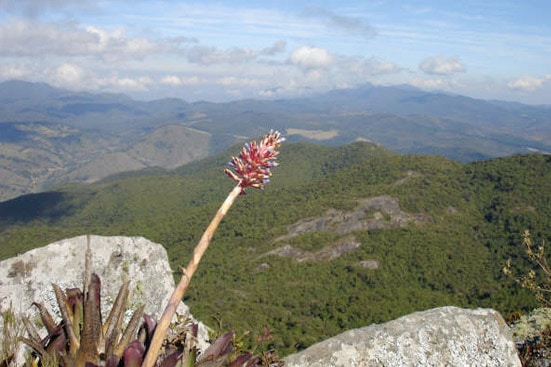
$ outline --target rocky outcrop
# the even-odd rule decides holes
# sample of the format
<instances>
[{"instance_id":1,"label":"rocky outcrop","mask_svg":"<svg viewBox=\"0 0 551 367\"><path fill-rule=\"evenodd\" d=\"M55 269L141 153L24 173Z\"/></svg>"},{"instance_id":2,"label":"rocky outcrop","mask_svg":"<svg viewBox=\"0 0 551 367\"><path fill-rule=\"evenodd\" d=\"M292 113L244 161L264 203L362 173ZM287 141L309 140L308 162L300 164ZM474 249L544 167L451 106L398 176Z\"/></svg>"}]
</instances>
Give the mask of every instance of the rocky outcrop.
<instances>
[{"instance_id":1,"label":"rocky outcrop","mask_svg":"<svg viewBox=\"0 0 551 367\"><path fill-rule=\"evenodd\" d=\"M127 313L128 319L139 305L145 304L145 312L154 318L159 319L175 286L166 251L161 245L150 241L142 237L127 237L81 236L59 241L43 247L34 249L18 256L0 262L0 315L10 307L18 315L26 315L32 320L37 320L38 310L32 306L32 302L41 302L55 315L60 316L52 283L59 285L62 289L78 287L82 289L88 237L92 254L92 271L99 275L101 282L102 315L106 318L123 282L130 281L131 292ZM198 350L205 350L208 345L208 328L199 322L198 341ZM187 307L182 301L177 310L178 314L192 318ZM22 363L24 356L24 349L18 349L17 360ZM3 335L0 329L0 340Z\"/></svg>"},{"instance_id":2,"label":"rocky outcrop","mask_svg":"<svg viewBox=\"0 0 551 367\"><path fill-rule=\"evenodd\" d=\"M303 351L285 358L286 367L350 367L390 366L394 367L435 366L520 367L521 365L510 330L499 313L490 309L482 309L470 310L453 307L445 307L414 313L384 324L370 326L345 332L339 335L314 345Z\"/></svg>"},{"instance_id":3,"label":"rocky outcrop","mask_svg":"<svg viewBox=\"0 0 551 367\"><path fill-rule=\"evenodd\" d=\"M375 197L365 198L358 201L358 205L351 211L330 209L320 216L300 220L289 227L288 233L275 239L274 242L284 244L262 256L274 255L293 258L296 262L313 261L329 261L351 252L361 245L352 232L388 228L402 228L411 224L420 225L431 222L432 218L426 215L417 213L407 213L401 209L397 198L384 195ZM315 232L331 232L341 236L338 240L326 245L318 251L308 251L297 248L286 242L297 236ZM377 261L372 259L366 259L366 261Z\"/></svg>"},{"instance_id":4,"label":"rocky outcrop","mask_svg":"<svg viewBox=\"0 0 551 367\"><path fill-rule=\"evenodd\" d=\"M361 245L352 234L323 247L320 251L308 251L299 249L289 245L284 245L266 253L262 256L275 255L293 258L296 262L313 261L329 261L337 258L358 248Z\"/></svg>"},{"instance_id":5,"label":"rocky outcrop","mask_svg":"<svg viewBox=\"0 0 551 367\"><path fill-rule=\"evenodd\" d=\"M154 316L160 316L174 287L174 282L166 251L162 246L141 237L112 237L90 236L90 245L92 252L92 269L101 279L103 308L112 304L123 282L129 279L132 292L132 304L146 304L146 312ZM83 287L83 278L87 240L85 235L53 243L47 246L34 249L18 256L0 262L0 311L4 310L11 305L15 311L26 313L33 311L32 302L44 302L53 310L58 309L51 283L57 284L63 289L70 287ZM186 312L187 308L182 304L181 312Z\"/></svg>"},{"instance_id":6,"label":"rocky outcrop","mask_svg":"<svg viewBox=\"0 0 551 367\"><path fill-rule=\"evenodd\" d=\"M129 280L131 292L129 310L129 315L141 304L145 304L145 312L158 319L162 313L174 288L174 280L166 251L160 244L154 243L142 237L121 237L89 236L92 253L92 270L101 278L102 314L107 315L123 282ZM83 288L83 281L87 236L80 236L53 243L44 247L34 249L18 256L0 262L0 312L4 311L10 307L18 314L28 315L31 319L38 313L36 307L32 307L32 302L42 302L54 313L59 311L51 283L59 285L62 289L76 287ZM188 314L188 307L181 302L177 312L182 315ZM205 327L201 328L203 340L207 338Z\"/></svg>"},{"instance_id":7,"label":"rocky outcrop","mask_svg":"<svg viewBox=\"0 0 551 367\"><path fill-rule=\"evenodd\" d=\"M364 231L374 229L404 227L411 223L419 225L432 222L432 218L426 215L418 213L408 213L402 210L397 198L384 195L382 196L372 197L359 200L358 205L351 211L343 210L329 209L322 216L303 219L290 226L287 234L277 238L274 242L284 241L305 233L318 232L333 232L341 234L349 234L355 231Z\"/></svg>"}]
</instances>

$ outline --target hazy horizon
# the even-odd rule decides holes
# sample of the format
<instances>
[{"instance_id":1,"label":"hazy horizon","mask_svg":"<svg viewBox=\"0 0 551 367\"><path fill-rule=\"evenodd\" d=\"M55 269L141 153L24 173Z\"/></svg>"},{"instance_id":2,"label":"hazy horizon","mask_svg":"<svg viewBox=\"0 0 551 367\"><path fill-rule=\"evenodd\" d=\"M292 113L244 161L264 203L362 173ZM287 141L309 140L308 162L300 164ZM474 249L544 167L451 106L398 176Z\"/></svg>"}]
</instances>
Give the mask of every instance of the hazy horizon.
<instances>
[{"instance_id":1,"label":"hazy horizon","mask_svg":"<svg viewBox=\"0 0 551 367\"><path fill-rule=\"evenodd\" d=\"M168 97L179 98L190 102L201 101L221 102L251 98L289 98L367 84L390 86L410 85L425 90L456 94L479 99L517 102L536 105L551 104L551 25L547 16L551 11L551 4L542 0L521 2L492 0L484 2L421 1L407 4L396 1L322 1L314 3L307 1L155 1L108 0L104 2L60 0L22 0L0 3L1 35L0 81L13 80L40 82L71 90L123 93L139 100L153 100Z\"/></svg>"}]
</instances>

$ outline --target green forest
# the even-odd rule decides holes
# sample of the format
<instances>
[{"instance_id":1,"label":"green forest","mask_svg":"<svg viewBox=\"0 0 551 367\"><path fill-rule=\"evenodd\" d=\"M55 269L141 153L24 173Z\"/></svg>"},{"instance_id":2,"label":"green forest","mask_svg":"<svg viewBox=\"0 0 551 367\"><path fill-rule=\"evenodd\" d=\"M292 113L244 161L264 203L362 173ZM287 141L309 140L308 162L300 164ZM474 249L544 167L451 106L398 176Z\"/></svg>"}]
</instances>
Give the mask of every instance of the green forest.
<instances>
[{"instance_id":1,"label":"green forest","mask_svg":"<svg viewBox=\"0 0 551 367\"><path fill-rule=\"evenodd\" d=\"M208 325L228 330L258 332L266 325L274 335L273 346L284 356L348 329L384 322L412 312L447 305L494 308L506 316L515 312L526 312L537 305L534 295L520 288L501 272L505 262L511 258L515 270L524 271L533 266L526 257L521 244L524 231L529 229L536 245L551 240L551 156L537 154L512 156L484 161L463 163L437 156L401 155L369 143L360 142L338 147L301 143L284 144L270 183L263 192L249 189L235 203L218 229L184 299L194 316ZM72 184L0 203L0 260L58 240L84 234L142 236L165 246L177 281L180 268L187 264L192 250L212 217L234 184L223 173L226 162L241 149L236 146L221 154L169 171L158 169L119 175L94 184ZM382 196L396 199L400 209L410 220L398 223L384 210L374 209L359 220L377 219L383 225L343 233L331 228L289 236L290 230L305 221L335 212L344 213L354 210L362 200ZM351 238L360 246L333 258L310 258L305 260L279 254L275 250L287 245L310 255Z\"/></svg>"}]
</instances>

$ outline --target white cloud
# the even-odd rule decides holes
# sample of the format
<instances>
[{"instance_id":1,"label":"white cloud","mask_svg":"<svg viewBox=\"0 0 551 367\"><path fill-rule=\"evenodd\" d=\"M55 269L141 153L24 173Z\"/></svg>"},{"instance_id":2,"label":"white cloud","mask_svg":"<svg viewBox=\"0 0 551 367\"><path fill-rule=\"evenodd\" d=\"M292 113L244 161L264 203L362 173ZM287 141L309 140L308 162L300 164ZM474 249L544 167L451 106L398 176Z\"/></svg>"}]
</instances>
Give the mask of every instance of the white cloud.
<instances>
[{"instance_id":1,"label":"white cloud","mask_svg":"<svg viewBox=\"0 0 551 367\"><path fill-rule=\"evenodd\" d=\"M284 41L277 41L271 46L260 50L256 50L248 48L232 48L228 50L221 50L215 47L203 46L199 45L188 48L185 53L189 62L203 65L224 64L238 64L250 62L262 56L271 56L284 51L286 44Z\"/></svg>"},{"instance_id":2,"label":"white cloud","mask_svg":"<svg viewBox=\"0 0 551 367\"><path fill-rule=\"evenodd\" d=\"M303 46L294 50L291 55L290 60L291 63L303 69L312 69L325 68L329 67L333 64L334 58L329 51L323 48L308 46Z\"/></svg>"},{"instance_id":3,"label":"white cloud","mask_svg":"<svg viewBox=\"0 0 551 367\"><path fill-rule=\"evenodd\" d=\"M376 32L369 22L361 18L339 14L331 10L324 8L310 8L303 12L302 14L309 17L322 19L331 30L338 29L342 30L348 33L357 34L364 37L370 38L374 36Z\"/></svg>"},{"instance_id":4,"label":"white cloud","mask_svg":"<svg viewBox=\"0 0 551 367\"><path fill-rule=\"evenodd\" d=\"M154 82L150 77L142 76L140 77L131 78L129 77L117 78L113 78L108 81L109 87L117 87L123 90L140 91L144 91L148 90L148 86Z\"/></svg>"},{"instance_id":5,"label":"white cloud","mask_svg":"<svg viewBox=\"0 0 551 367\"><path fill-rule=\"evenodd\" d=\"M95 1L85 0L76 1L72 0L0 0L0 9L12 14L20 14L29 17L35 17L48 11L52 11L93 8L96 4Z\"/></svg>"},{"instance_id":6,"label":"white cloud","mask_svg":"<svg viewBox=\"0 0 551 367\"><path fill-rule=\"evenodd\" d=\"M161 84L172 85L176 86L184 84L181 78L177 76L173 75L166 75L168 76L164 76L160 81Z\"/></svg>"},{"instance_id":7,"label":"white cloud","mask_svg":"<svg viewBox=\"0 0 551 367\"><path fill-rule=\"evenodd\" d=\"M465 67L458 57L454 56L451 57L437 56L427 58L420 63L419 69L428 74L444 75L448 75L452 74L466 71Z\"/></svg>"},{"instance_id":8,"label":"white cloud","mask_svg":"<svg viewBox=\"0 0 551 367\"><path fill-rule=\"evenodd\" d=\"M243 78L231 76L227 77L225 77L217 79L216 83L221 85L228 86L253 87L258 87L258 86L262 85L262 81L249 78Z\"/></svg>"},{"instance_id":9,"label":"white cloud","mask_svg":"<svg viewBox=\"0 0 551 367\"><path fill-rule=\"evenodd\" d=\"M401 70L396 64L392 62L386 61L371 60L369 64L370 68L372 74L377 75L383 74L394 73L398 72Z\"/></svg>"},{"instance_id":10,"label":"white cloud","mask_svg":"<svg viewBox=\"0 0 551 367\"><path fill-rule=\"evenodd\" d=\"M235 48L228 50L220 50L215 47L203 46L196 46L191 48L186 52L188 61L192 63L207 65L227 63L228 64L236 64L252 60L259 54L252 49Z\"/></svg>"},{"instance_id":11,"label":"white cloud","mask_svg":"<svg viewBox=\"0 0 551 367\"><path fill-rule=\"evenodd\" d=\"M387 74L392 74L400 72L402 69L392 62L380 60L374 57L367 58L351 57L340 57L338 63L343 72L352 73L360 77L366 77Z\"/></svg>"},{"instance_id":12,"label":"white cloud","mask_svg":"<svg viewBox=\"0 0 551 367\"><path fill-rule=\"evenodd\" d=\"M181 77L174 75L168 75L161 78L160 83L166 85L180 86L185 85L197 85L207 82L203 79L197 76L185 77Z\"/></svg>"},{"instance_id":13,"label":"white cloud","mask_svg":"<svg viewBox=\"0 0 551 367\"><path fill-rule=\"evenodd\" d=\"M519 90L531 92L535 91L541 87L545 83L551 80L551 75L547 75L539 78L531 76L525 76L511 81L507 84L508 88L515 90Z\"/></svg>"},{"instance_id":14,"label":"white cloud","mask_svg":"<svg viewBox=\"0 0 551 367\"><path fill-rule=\"evenodd\" d=\"M81 84L85 75L84 70L78 66L73 64L65 63L56 68L55 72L55 76L57 83L62 85L77 86Z\"/></svg>"},{"instance_id":15,"label":"white cloud","mask_svg":"<svg viewBox=\"0 0 551 367\"><path fill-rule=\"evenodd\" d=\"M73 23L68 22L56 23L46 23L21 19L7 22L0 26L0 55L12 57L34 57L61 56L67 57L88 56L100 57L106 60L125 59L144 56L156 52L166 50L166 46L144 38L127 38L124 29L120 28L111 31L91 26L82 28Z\"/></svg>"},{"instance_id":16,"label":"white cloud","mask_svg":"<svg viewBox=\"0 0 551 367\"><path fill-rule=\"evenodd\" d=\"M262 50L260 54L263 55L273 55L278 54L284 51L286 47L286 42L283 40L278 40L280 41L276 41L273 45Z\"/></svg>"},{"instance_id":17,"label":"white cloud","mask_svg":"<svg viewBox=\"0 0 551 367\"><path fill-rule=\"evenodd\" d=\"M453 79L443 78L438 78L424 79L417 77L413 77L409 82L409 84L422 89L435 90L443 90L452 91L457 88L462 86L461 83Z\"/></svg>"},{"instance_id":18,"label":"white cloud","mask_svg":"<svg viewBox=\"0 0 551 367\"><path fill-rule=\"evenodd\" d=\"M14 65L4 64L0 66L0 78L5 79L23 79L28 77L32 74L27 66L19 65Z\"/></svg>"},{"instance_id":19,"label":"white cloud","mask_svg":"<svg viewBox=\"0 0 551 367\"><path fill-rule=\"evenodd\" d=\"M119 75L116 70L109 74L105 73L98 73L75 64L71 63L63 63L63 64L43 70L42 74L38 75L37 79L58 87L76 90L102 91L121 92L125 93L130 92L144 92L149 90L149 87L155 83L151 77L142 75Z\"/></svg>"},{"instance_id":20,"label":"white cloud","mask_svg":"<svg viewBox=\"0 0 551 367\"><path fill-rule=\"evenodd\" d=\"M274 87L272 88L267 88L262 90L257 94L261 97L268 98L272 98L279 95L283 90L283 88L279 87Z\"/></svg>"}]
</instances>

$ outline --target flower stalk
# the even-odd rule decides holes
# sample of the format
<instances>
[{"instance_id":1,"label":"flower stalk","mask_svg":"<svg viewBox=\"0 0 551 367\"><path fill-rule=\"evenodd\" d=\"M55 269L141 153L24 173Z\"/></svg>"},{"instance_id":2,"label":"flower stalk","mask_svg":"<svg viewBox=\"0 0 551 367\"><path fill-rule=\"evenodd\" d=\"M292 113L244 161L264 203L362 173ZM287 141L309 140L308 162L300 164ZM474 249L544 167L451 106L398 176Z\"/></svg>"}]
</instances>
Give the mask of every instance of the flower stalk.
<instances>
[{"instance_id":1,"label":"flower stalk","mask_svg":"<svg viewBox=\"0 0 551 367\"><path fill-rule=\"evenodd\" d=\"M199 242L194 249L192 256L187 266L183 271L181 279L173 292L165 309L158 323L145 358L141 367L154 367L160 350L171 321L175 314L178 306L189 286L192 277L197 269L200 262L209 245L218 226L238 196L244 194L247 187L262 189L268 183L272 168L277 166L275 160L279 152L278 148L284 140L278 131L271 130L267 135L263 136L259 143L253 142L245 144L239 156L233 157L229 165L233 170L225 169L225 173L237 183L218 210L203 234Z\"/></svg>"}]
</instances>

